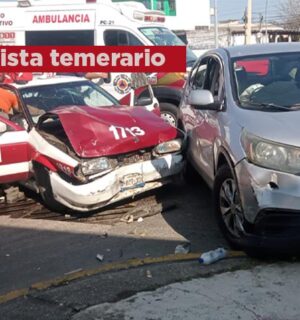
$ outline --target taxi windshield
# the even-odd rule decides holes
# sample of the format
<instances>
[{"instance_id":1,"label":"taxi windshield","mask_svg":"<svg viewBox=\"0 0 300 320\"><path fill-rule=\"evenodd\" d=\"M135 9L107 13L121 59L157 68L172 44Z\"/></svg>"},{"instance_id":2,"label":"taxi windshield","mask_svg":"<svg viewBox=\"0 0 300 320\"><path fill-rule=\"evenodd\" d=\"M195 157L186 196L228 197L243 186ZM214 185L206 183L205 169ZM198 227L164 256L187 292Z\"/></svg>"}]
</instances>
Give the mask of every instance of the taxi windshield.
<instances>
[{"instance_id":1,"label":"taxi windshield","mask_svg":"<svg viewBox=\"0 0 300 320\"><path fill-rule=\"evenodd\" d=\"M102 107L106 106L119 105L118 101L92 82L83 80L83 81L49 84L30 86L20 89L20 93L25 104L34 122L36 123L40 115L62 106L79 106Z\"/></svg>"},{"instance_id":2,"label":"taxi windshield","mask_svg":"<svg viewBox=\"0 0 300 320\"><path fill-rule=\"evenodd\" d=\"M155 45L160 46L185 46L186 44L176 35L167 28L163 27L159 27L155 26L156 27L143 27L139 29L143 34L145 36ZM193 65L197 58L193 51L187 47L187 67L189 67Z\"/></svg>"}]
</instances>

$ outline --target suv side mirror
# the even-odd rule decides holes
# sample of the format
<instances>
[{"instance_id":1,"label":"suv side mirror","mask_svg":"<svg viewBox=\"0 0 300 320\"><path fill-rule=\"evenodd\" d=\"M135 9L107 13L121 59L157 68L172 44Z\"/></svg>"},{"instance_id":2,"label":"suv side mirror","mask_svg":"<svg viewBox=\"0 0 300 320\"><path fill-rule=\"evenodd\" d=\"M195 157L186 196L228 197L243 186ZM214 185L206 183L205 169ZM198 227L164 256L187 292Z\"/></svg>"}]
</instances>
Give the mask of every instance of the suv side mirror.
<instances>
[{"instance_id":1,"label":"suv side mirror","mask_svg":"<svg viewBox=\"0 0 300 320\"><path fill-rule=\"evenodd\" d=\"M189 104L196 109L201 110L219 110L220 108L220 104L219 102L215 102L212 93L208 90L196 89L198 90L192 90L189 95L188 100L188 104Z\"/></svg>"},{"instance_id":2,"label":"suv side mirror","mask_svg":"<svg viewBox=\"0 0 300 320\"><path fill-rule=\"evenodd\" d=\"M7 125L5 123L0 121L0 134L1 134L7 131Z\"/></svg>"}]
</instances>

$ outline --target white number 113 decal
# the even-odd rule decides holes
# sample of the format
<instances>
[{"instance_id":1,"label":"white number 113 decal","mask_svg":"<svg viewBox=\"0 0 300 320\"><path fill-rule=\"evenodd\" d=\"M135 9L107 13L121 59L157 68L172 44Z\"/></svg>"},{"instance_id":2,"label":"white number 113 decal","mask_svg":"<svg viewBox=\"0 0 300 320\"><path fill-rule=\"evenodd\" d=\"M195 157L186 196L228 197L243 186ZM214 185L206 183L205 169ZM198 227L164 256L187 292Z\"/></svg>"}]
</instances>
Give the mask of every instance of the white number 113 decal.
<instances>
[{"instance_id":1,"label":"white number 113 decal","mask_svg":"<svg viewBox=\"0 0 300 320\"><path fill-rule=\"evenodd\" d=\"M111 125L109 128L109 131L113 133L114 137L116 140L125 139L129 136L127 135L136 136L141 136L145 135L145 131L143 130L139 127L130 127L132 128L124 127L120 127Z\"/></svg>"}]
</instances>

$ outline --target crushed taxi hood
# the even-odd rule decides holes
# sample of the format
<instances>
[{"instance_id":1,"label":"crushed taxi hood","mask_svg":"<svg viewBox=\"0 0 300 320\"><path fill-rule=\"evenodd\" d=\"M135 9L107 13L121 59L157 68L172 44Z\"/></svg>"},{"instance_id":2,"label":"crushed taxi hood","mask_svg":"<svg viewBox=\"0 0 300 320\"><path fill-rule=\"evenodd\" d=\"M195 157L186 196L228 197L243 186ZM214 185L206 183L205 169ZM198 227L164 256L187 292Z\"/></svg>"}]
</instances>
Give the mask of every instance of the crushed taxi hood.
<instances>
[{"instance_id":1,"label":"crushed taxi hood","mask_svg":"<svg viewBox=\"0 0 300 320\"><path fill-rule=\"evenodd\" d=\"M84 158L88 158L113 155L131 152L136 150L154 146L162 142L176 138L177 134L177 129L169 125L156 115L140 107L132 107L134 108L116 106L110 107L105 107L70 106L66 107L62 107L50 112L57 115L72 146L77 155Z\"/></svg>"}]
</instances>

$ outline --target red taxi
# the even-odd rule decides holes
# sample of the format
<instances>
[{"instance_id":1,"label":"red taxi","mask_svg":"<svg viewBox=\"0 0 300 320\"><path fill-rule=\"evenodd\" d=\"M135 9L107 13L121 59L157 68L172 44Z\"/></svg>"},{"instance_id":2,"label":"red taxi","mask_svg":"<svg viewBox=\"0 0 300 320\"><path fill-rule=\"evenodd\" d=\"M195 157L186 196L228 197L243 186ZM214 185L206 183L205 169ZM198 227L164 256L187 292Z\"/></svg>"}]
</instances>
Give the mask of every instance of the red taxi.
<instances>
[{"instance_id":1,"label":"red taxi","mask_svg":"<svg viewBox=\"0 0 300 320\"><path fill-rule=\"evenodd\" d=\"M17 95L21 108L20 113L7 117L0 116L0 184L17 181L39 193L47 205L55 210L62 210L66 207L80 211L89 211L158 187L172 180L181 170L184 163L182 152L185 140L184 134L164 121L154 113L148 111L143 107L128 107L119 105L116 99L90 81L75 77L57 77L50 79L34 79L26 84L2 85L0 86L12 91Z\"/></svg>"}]
</instances>

